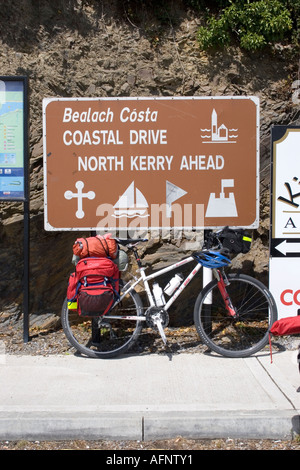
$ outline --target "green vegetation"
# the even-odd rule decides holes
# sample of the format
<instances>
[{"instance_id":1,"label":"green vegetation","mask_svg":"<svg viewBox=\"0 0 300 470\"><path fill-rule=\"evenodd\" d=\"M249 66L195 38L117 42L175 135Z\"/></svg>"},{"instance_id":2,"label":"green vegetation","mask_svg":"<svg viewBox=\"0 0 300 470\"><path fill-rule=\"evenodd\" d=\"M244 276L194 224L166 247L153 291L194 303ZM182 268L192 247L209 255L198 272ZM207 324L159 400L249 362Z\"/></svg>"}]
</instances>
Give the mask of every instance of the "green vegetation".
<instances>
[{"instance_id":1,"label":"green vegetation","mask_svg":"<svg viewBox=\"0 0 300 470\"><path fill-rule=\"evenodd\" d=\"M147 32L152 31L155 37L161 35L171 25L175 26L178 19L179 6L189 9L194 11L203 23L198 30L198 41L201 49L206 50L214 48L225 47L231 44L237 44L242 48L249 51L256 51L279 42L292 45L298 49L300 44L300 0L182 0L176 3L171 0L125 0L122 4L128 19L135 25L141 25L146 18Z\"/></svg>"},{"instance_id":2,"label":"green vegetation","mask_svg":"<svg viewBox=\"0 0 300 470\"><path fill-rule=\"evenodd\" d=\"M198 39L200 47L204 50L211 48L228 46L234 40L238 41L241 47L246 50L253 51L259 50L269 44L281 41L287 41L297 45L299 44L300 25L300 0L259 0L255 1L247 0L210 1L196 0L190 0L192 6L200 11L205 11L206 25L199 28L198 33Z\"/></svg>"}]
</instances>

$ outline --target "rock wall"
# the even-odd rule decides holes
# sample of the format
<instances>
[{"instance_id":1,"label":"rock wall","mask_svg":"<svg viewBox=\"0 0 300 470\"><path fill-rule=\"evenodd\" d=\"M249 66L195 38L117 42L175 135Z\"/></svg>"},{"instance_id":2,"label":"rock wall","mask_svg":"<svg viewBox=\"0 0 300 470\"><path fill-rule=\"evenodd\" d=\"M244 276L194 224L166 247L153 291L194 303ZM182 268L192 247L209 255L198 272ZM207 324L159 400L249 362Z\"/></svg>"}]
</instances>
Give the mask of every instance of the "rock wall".
<instances>
[{"instance_id":1,"label":"rock wall","mask_svg":"<svg viewBox=\"0 0 300 470\"><path fill-rule=\"evenodd\" d=\"M73 239L88 234L45 232L43 226L43 156L42 133L42 98L55 96L68 97L174 96L255 95L261 99L261 195L260 228L254 232L254 243L250 254L237 257L233 266L244 268L267 282L268 266L269 193L270 151L270 129L273 124L299 123L299 107L292 104L292 83L297 77L297 61L291 46L281 45L259 54L245 53L233 46L227 50L204 53L199 50L196 37L197 29L202 21L201 13L189 10L181 0L161 2L149 2L150 6L139 7L140 2L111 0L55 0L50 2L45 0L12 0L0 9L1 34L0 43L0 75L28 75L30 88L29 101L30 120L29 137L30 173L30 314L49 313L59 315L69 273L72 269L71 260ZM0 288L0 309L2 317L19 318L22 312L23 240L23 204L2 202L0 206L0 263L1 267ZM143 247L143 257L148 264L155 268L189 252L196 242L174 238L164 239L158 236ZM195 295L201 286L199 282L190 286L176 316L178 322L191 322Z\"/></svg>"}]
</instances>

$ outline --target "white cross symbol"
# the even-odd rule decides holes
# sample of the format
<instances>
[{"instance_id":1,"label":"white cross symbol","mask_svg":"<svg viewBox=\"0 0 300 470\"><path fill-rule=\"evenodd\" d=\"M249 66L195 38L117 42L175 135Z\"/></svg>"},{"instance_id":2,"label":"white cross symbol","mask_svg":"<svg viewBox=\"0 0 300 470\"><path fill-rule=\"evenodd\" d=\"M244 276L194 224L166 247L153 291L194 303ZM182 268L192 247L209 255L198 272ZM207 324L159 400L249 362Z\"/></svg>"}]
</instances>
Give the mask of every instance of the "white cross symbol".
<instances>
[{"instance_id":1,"label":"white cross symbol","mask_svg":"<svg viewBox=\"0 0 300 470\"><path fill-rule=\"evenodd\" d=\"M81 181L77 181L75 185L78 191L77 193L73 193L73 192L69 190L64 193L64 197L69 200L73 198L77 198L77 209L76 214L75 214L77 218L82 219L83 218L85 214L82 208L82 201L84 197L85 197L91 200L95 198L95 193L94 191L90 191L86 193L83 193L82 190L85 184Z\"/></svg>"}]
</instances>

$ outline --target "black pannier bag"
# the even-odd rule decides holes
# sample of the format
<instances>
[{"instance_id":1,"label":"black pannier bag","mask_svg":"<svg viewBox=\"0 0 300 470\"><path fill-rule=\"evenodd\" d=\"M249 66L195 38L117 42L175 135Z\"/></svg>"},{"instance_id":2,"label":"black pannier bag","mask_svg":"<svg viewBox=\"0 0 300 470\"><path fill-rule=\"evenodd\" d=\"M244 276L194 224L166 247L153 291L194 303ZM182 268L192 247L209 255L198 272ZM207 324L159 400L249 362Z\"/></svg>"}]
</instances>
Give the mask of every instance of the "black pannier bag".
<instances>
[{"instance_id":1,"label":"black pannier bag","mask_svg":"<svg viewBox=\"0 0 300 470\"><path fill-rule=\"evenodd\" d=\"M248 233L241 229L231 229L228 227L226 227L218 233L218 237L222 244L223 248L227 249L233 254L248 253L251 247L252 240Z\"/></svg>"}]
</instances>

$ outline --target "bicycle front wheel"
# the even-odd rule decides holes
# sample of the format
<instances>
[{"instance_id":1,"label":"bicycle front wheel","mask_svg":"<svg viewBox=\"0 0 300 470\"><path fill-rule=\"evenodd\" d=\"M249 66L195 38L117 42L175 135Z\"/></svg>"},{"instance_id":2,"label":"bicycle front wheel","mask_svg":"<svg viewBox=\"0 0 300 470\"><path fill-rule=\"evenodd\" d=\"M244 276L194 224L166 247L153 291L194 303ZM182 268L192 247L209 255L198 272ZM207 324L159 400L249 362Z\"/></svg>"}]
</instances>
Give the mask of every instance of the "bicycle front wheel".
<instances>
[{"instance_id":1,"label":"bicycle front wheel","mask_svg":"<svg viewBox=\"0 0 300 470\"><path fill-rule=\"evenodd\" d=\"M141 316L143 312L142 303L138 294L133 289L106 315L92 318L88 317L79 317L76 310L68 310L66 298L62 308L61 319L64 332L71 345L80 353L86 356L94 358L109 358L117 356L129 350L133 345L141 332L143 320L126 319L121 317L134 316Z\"/></svg>"},{"instance_id":2,"label":"bicycle front wheel","mask_svg":"<svg viewBox=\"0 0 300 470\"><path fill-rule=\"evenodd\" d=\"M226 309L223 298L219 290L217 280L210 282L199 295L195 303L194 316L195 326L202 341L213 351L223 356L235 358L247 357L259 351L268 343L270 326L277 320L277 310L275 302L269 290L259 281L249 276L242 274L228 274L229 284L226 289L236 313L236 317L230 317Z\"/></svg>"}]
</instances>

